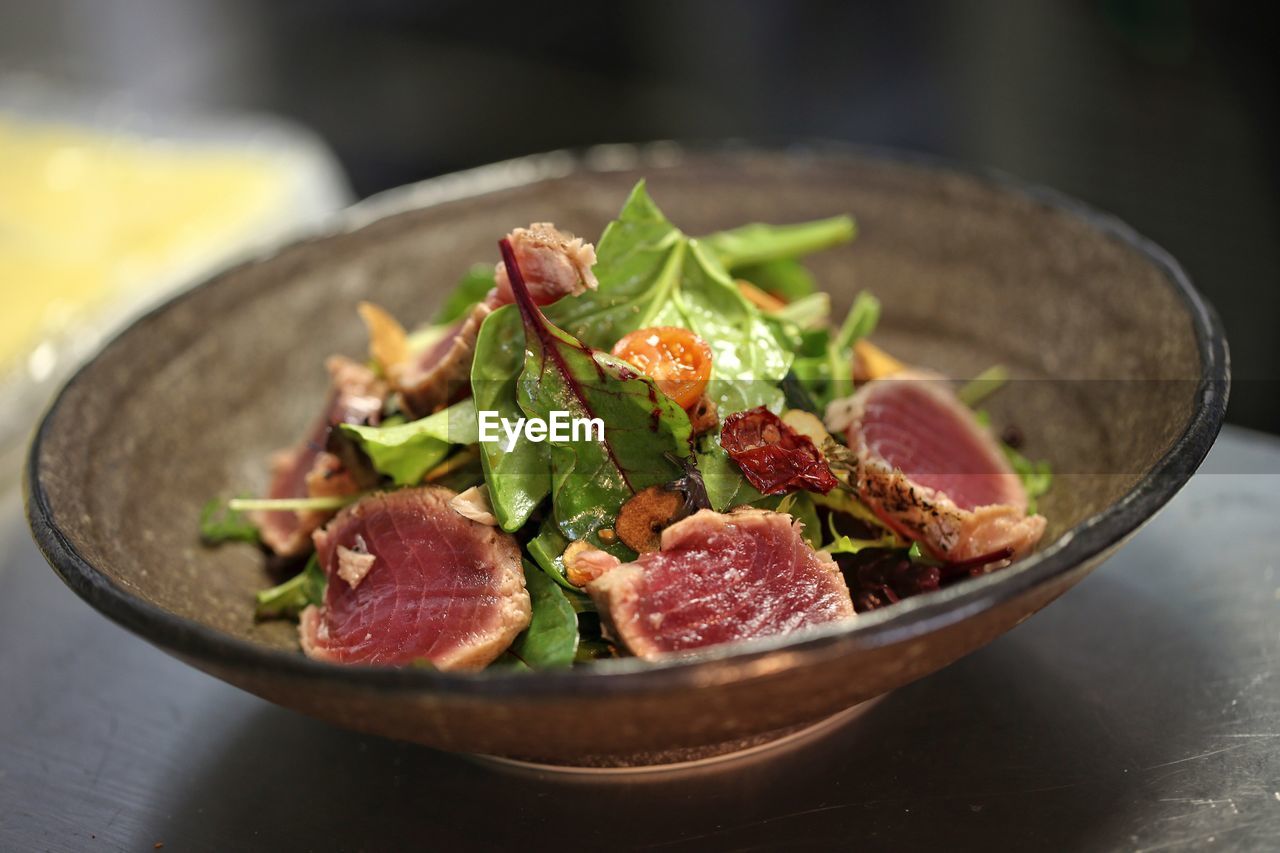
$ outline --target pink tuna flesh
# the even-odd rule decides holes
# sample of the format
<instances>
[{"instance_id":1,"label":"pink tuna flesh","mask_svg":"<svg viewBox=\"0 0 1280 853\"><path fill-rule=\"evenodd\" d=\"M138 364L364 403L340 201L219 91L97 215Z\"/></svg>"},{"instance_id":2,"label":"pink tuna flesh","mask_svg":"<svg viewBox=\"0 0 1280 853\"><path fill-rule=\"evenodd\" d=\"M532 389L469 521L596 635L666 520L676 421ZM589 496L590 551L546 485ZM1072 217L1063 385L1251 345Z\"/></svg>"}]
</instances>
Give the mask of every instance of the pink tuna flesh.
<instances>
[{"instance_id":1,"label":"pink tuna flesh","mask_svg":"<svg viewBox=\"0 0 1280 853\"><path fill-rule=\"evenodd\" d=\"M299 627L303 650L311 657L332 662L400 666L426 661L439 669L480 669L498 657L529 623L532 608L525 587L519 546L511 535L463 517L448 505L456 494L445 488L427 487L371 495L344 509L314 536L318 558L328 577L324 606L305 610ZM355 585L339 571L354 559L360 559L362 575Z\"/></svg>"}]
</instances>

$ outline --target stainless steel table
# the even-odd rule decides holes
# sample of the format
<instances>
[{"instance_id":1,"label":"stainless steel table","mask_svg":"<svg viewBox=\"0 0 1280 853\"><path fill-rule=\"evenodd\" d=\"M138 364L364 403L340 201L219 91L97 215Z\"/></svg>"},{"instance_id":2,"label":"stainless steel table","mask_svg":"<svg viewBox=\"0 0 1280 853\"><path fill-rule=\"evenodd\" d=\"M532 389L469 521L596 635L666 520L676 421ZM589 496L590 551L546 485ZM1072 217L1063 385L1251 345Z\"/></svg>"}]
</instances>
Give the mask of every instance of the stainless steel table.
<instances>
[{"instance_id":1,"label":"stainless steel table","mask_svg":"<svg viewBox=\"0 0 1280 853\"><path fill-rule=\"evenodd\" d=\"M183 666L100 617L63 588L40 558L11 507L0 580L0 850L201 850L374 850L498 848L789 849L1280 849L1280 492L1280 440L1228 428L1194 481L1117 556L1055 605L977 654L889 696L827 737L771 756L682 775L601 779L514 772L471 759L348 733L268 704Z\"/></svg>"}]
</instances>

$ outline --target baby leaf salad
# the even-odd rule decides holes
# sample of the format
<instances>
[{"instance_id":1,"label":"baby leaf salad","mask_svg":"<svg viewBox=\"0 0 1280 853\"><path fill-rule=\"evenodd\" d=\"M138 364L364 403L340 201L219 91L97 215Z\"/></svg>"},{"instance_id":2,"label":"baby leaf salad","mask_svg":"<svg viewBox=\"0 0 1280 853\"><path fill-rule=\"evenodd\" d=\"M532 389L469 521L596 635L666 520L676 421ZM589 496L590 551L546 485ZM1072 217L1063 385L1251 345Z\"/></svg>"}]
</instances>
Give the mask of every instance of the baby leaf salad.
<instances>
[{"instance_id":1,"label":"baby leaf salad","mask_svg":"<svg viewBox=\"0 0 1280 853\"><path fill-rule=\"evenodd\" d=\"M469 670L493 667L548 669L622 654L654 659L828 624L1007 565L1035 548L1046 523L1034 508L1052 481L1048 468L993 437L988 415L973 408L1006 379L1000 367L961 387L871 343L881 304L865 290L836 318L803 258L854 239L855 223L846 216L788 225L752 224L700 237L688 236L665 217L641 182L594 246L543 222L516 229L498 242L497 264L471 267L428 324L411 331L374 303L359 308L371 340L366 358L329 358L330 392L299 443L274 455L267 497L211 501L200 521L205 542L255 542L297 573L257 594L258 619L297 619L303 653L330 662Z\"/></svg>"}]
</instances>

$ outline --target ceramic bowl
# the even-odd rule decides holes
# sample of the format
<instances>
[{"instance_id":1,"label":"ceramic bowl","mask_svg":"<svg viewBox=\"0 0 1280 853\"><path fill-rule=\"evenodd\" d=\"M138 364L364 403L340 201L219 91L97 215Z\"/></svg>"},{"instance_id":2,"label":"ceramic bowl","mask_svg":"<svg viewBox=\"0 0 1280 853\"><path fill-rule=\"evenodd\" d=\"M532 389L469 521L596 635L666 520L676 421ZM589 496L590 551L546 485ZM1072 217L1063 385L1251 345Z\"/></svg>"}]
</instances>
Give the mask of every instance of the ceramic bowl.
<instances>
[{"instance_id":1,"label":"ceramic bowl","mask_svg":"<svg viewBox=\"0 0 1280 853\"><path fill-rule=\"evenodd\" d=\"M907 157L820 146L695 151L662 144L542 155L419 183L356 206L326 233L217 275L138 321L78 372L55 399L34 439L26 475L27 510L34 536L54 569L75 592L110 618L200 669L277 703L351 728L442 748L566 765L648 765L745 748L779 738L937 670L999 636L1062 594L1116 549L1180 488L1208 452L1223 419L1228 383L1227 347L1217 318L1172 258L1122 224L1052 192ZM1058 477L1040 507L1051 523L1042 549L1015 567L899 603L823 632L716 650L696 660L655 665L624 659L558 672L465 674L336 666L303 658L291 625L253 621L253 592L269 582L262 553L247 544L208 549L198 543L198 511L212 497L263 491L269 451L295 442L325 394L324 356L363 353L365 335L353 309L369 298L407 319L423 321L470 263L496 259L495 241L513 226L549 219L582 235L597 235L641 177L672 220L695 235L749 221L789 222L848 212L860 223L856 242L813 257L810 266L840 315L860 287L873 289L885 306L877 341L908 360L963 378L1001 362L1017 379L987 404L994 422L1019 428L1030 456L1050 459Z\"/></svg>"}]
</instances>

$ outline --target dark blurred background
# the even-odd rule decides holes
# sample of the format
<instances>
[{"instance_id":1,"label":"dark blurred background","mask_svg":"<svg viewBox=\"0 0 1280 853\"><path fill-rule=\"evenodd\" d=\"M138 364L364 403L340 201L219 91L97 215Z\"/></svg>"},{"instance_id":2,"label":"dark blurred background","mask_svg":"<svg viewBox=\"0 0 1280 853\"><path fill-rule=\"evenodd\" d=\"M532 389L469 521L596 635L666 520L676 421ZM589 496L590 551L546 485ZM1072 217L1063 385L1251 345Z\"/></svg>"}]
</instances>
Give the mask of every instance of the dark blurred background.
<instances>
[{"instance_id":1,"label":"dark blurred background","mask_svg":"<svg viewBox=\"0 0 1280 853\"><path fill-rule=\"evenodd\" d=\"M1277 164L1276 15L1272 6L1148 0L920 3L754 2L626 2L501 5L454 2L299 0L48 0L0 3L0 72L31 74L77 89L109 93L150 110L265 111L293 119L319 132L336 151L359 195L455 169L541 150L601 142L674 139L823 137L925 151L1049 184L1127 219L1178 257L1223 316L1230 335L1236 383L1229 417L1235 422L1280 433L1280 189Z\"/></svg>"}]
</instances>

